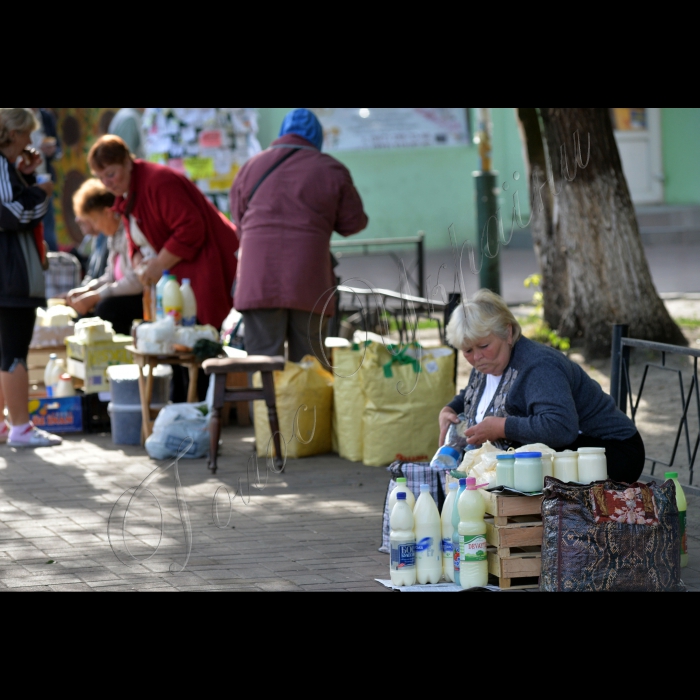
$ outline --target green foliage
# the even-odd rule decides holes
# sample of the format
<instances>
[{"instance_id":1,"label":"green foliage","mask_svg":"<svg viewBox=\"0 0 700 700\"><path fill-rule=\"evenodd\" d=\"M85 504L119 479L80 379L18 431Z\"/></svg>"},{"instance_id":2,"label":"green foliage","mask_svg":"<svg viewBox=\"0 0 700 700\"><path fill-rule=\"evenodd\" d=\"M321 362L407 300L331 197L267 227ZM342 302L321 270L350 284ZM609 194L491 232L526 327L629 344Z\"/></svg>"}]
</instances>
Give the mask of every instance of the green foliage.
<instances>
[{"instance_id":1,"label":"green foliage","mask_svg":"<svg viewBox=\"0 0 700 700\"><path fill-rule=\"evenodd\" d=\"M681 317L674 319L677 324L682 328L691 329L696 329L700 328L700 319L692 318Z\"/></svg>"},{"instance_id":2,"label":"green foliage","mask_svg":"<svg viewBox=\"0 0 700 700\"><path fill-rule=\"evenodd\" d=\"M524 287L535 289L532 302L535 307L535 313L530 315L523 321L528 328L526 335L532 339L543 344L551 346L564 352L568 351L571 347L569 338L560 336L556 330L551 329L543 317L544 309L544 298L541 289L541 275L537 274L532 274L524 280Z\"/></svg>"}]
</instances>

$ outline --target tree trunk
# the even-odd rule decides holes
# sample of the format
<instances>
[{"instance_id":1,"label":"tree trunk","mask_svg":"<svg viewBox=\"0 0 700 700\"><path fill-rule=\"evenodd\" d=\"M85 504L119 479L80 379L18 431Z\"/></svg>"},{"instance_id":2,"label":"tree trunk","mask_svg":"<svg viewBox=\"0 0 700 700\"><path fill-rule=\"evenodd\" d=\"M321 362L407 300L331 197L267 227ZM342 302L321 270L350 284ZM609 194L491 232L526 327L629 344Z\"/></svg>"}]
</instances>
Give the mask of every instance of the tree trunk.
<instances>
[{"instance_id":1,"label":"tree trunk","mask_svg":"<svg viewBox=\"0 0 700 700\"><path fill-rule=\"evenodd\" d=\"M681 345L688 344L681 331L670 317L653 284L639 233L636 217L614 137L608 108L539 108L540 135L538 140L531 110L519 110L532 169L542 166L543 155L550 183L542 188L542 213L539 197L535 196L535 210L538 218L533 218L533 237L541 264L545 294L545 319L563 336L582 339L587 357L608 357L610 352L612 323L629 323L629 337ZM590 134L590 155L587 147Z\"/></svg>"},{"instance_id":2,"label":"tree trunk","mask_svg":"<svg viewBox=\"0 0 700 700\"><path fill-rule=\"evenodd\" d=\"M541 130L540 119L537 108L517 108L522 141L525 145L526 155L525 161L528 165L528 180L530 184L530 209L531 213L530 226L534 247L540 264L541 284L544 301L544 318L551 328L558 328L569 303L568 278L564 248L560 239L560 231L553 226L553 197L549 187L542 187L548 176L547 156Z\"/></svg>"}]
</instances>

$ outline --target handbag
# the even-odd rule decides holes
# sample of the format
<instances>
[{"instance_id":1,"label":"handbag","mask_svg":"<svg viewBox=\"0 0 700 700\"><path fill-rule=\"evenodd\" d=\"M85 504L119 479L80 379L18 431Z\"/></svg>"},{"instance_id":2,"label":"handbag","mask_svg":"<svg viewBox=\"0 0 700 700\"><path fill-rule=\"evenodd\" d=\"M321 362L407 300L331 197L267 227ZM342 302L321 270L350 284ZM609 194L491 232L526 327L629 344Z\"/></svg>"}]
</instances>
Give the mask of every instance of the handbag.
<instances>
[{"instance_id":1,"label":"handbag","mask_svg":"<svg viewBox=\"0 0 700 700\"><path fill-rule=\"evenodd\" d=\"M567 483L546 476L542 509L543 526L541 590L549 592L638 591L673 592L685 590L680 575L679 515L676 503L674 482L624 484L608 480L587 485Z\"/></svg>"}]
</instances>

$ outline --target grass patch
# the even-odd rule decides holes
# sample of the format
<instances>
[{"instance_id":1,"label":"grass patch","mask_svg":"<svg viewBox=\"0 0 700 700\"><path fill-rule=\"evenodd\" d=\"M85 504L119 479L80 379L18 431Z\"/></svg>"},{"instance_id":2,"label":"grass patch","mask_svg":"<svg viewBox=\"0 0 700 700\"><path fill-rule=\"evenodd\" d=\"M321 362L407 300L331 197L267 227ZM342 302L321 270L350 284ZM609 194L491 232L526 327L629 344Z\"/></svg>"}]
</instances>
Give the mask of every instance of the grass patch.
<instances>
[{"instance_id":1,"label":"grass patch","mask_svg":"<svg viewBox=\"0 0 700 700\"><path fill-rule=\"evenodd\" d=\"M696 329L700 328L700 319L692 318L681 317L679 318L675 318L674 320L681 328L692 329Z\"/></svg>"}]
</instances>

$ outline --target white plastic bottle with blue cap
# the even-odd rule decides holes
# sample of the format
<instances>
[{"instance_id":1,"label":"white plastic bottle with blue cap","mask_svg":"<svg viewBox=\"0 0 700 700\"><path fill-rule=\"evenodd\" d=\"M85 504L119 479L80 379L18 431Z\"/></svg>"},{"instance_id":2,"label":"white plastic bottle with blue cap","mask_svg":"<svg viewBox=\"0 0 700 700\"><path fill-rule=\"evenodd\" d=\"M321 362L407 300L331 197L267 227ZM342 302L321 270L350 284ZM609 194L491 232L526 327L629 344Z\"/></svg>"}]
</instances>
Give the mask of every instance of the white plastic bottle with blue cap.
<instances>
[{"instance_id":1,"label":"white plastic bottle with blue cap","mask_svg":"<svg viewBox=\"0 0 700 700\"><path fill-rule=\"evenodd\" d=\"M454 582L454 564L452 538L454 528L452 524L452 520L453 512L459 486L455 481L449 484L449 492L443 506L441 517L442 539L443 569L443 575L447 582Z\"/></svg>"},{"instance_id":2,"label":"white plastic bottle with blue cap","mask_svg":"<svg viewBox=\"0 0 700 700\"><path fill-rule=\"evenodd\" d=\"M460 464L462 456L462 452L454 447L446 445L442 447L441 446L431 462L431 467L438 469L443 469L456 470Z\"/></svg>"},{"instance_id":3,"label":"white plastic bottle with blue cap","mask_svg":"<svg viewBox=\"0 0 700 700\"><path fill-rule=\"evenodd\" d=\"M430 485L421 484L421 492L414 509L414 514L416 542L416 572L418 584L438 583L442 576L443 571L441 545L442 540L440 514L430 491Z\"/></svg>"},{"instance_id":4,"label":"white plastic bottle with blue cap","mask_svg":"<svg viewBox=\"0 0 700 700\"><path fill-rule=\"evenodd\" d=\"M412 510L406 501L406 492L399 492L394 506L390 514L390 525L391 529L390 538L391 555L390 576L393 586L410 586L416 583L416 540L414 532L414 519Z\"/></svg>"},{"instance_id":5,"label":"white plastic bottle with blue cap","mask_svg":"<svg viewBox=\"0 0 700 700\"><path fill-rule=\"evenodd\" d=\"M459 499L466 488L467 482L466 478L459 479L459 489L453 505L452 515L453 535L452 533L453 555L453 560L454 582L460 585L460 541L458 529L459 528L460 518L458 507Z\"/></svg>"}]
</instances>

